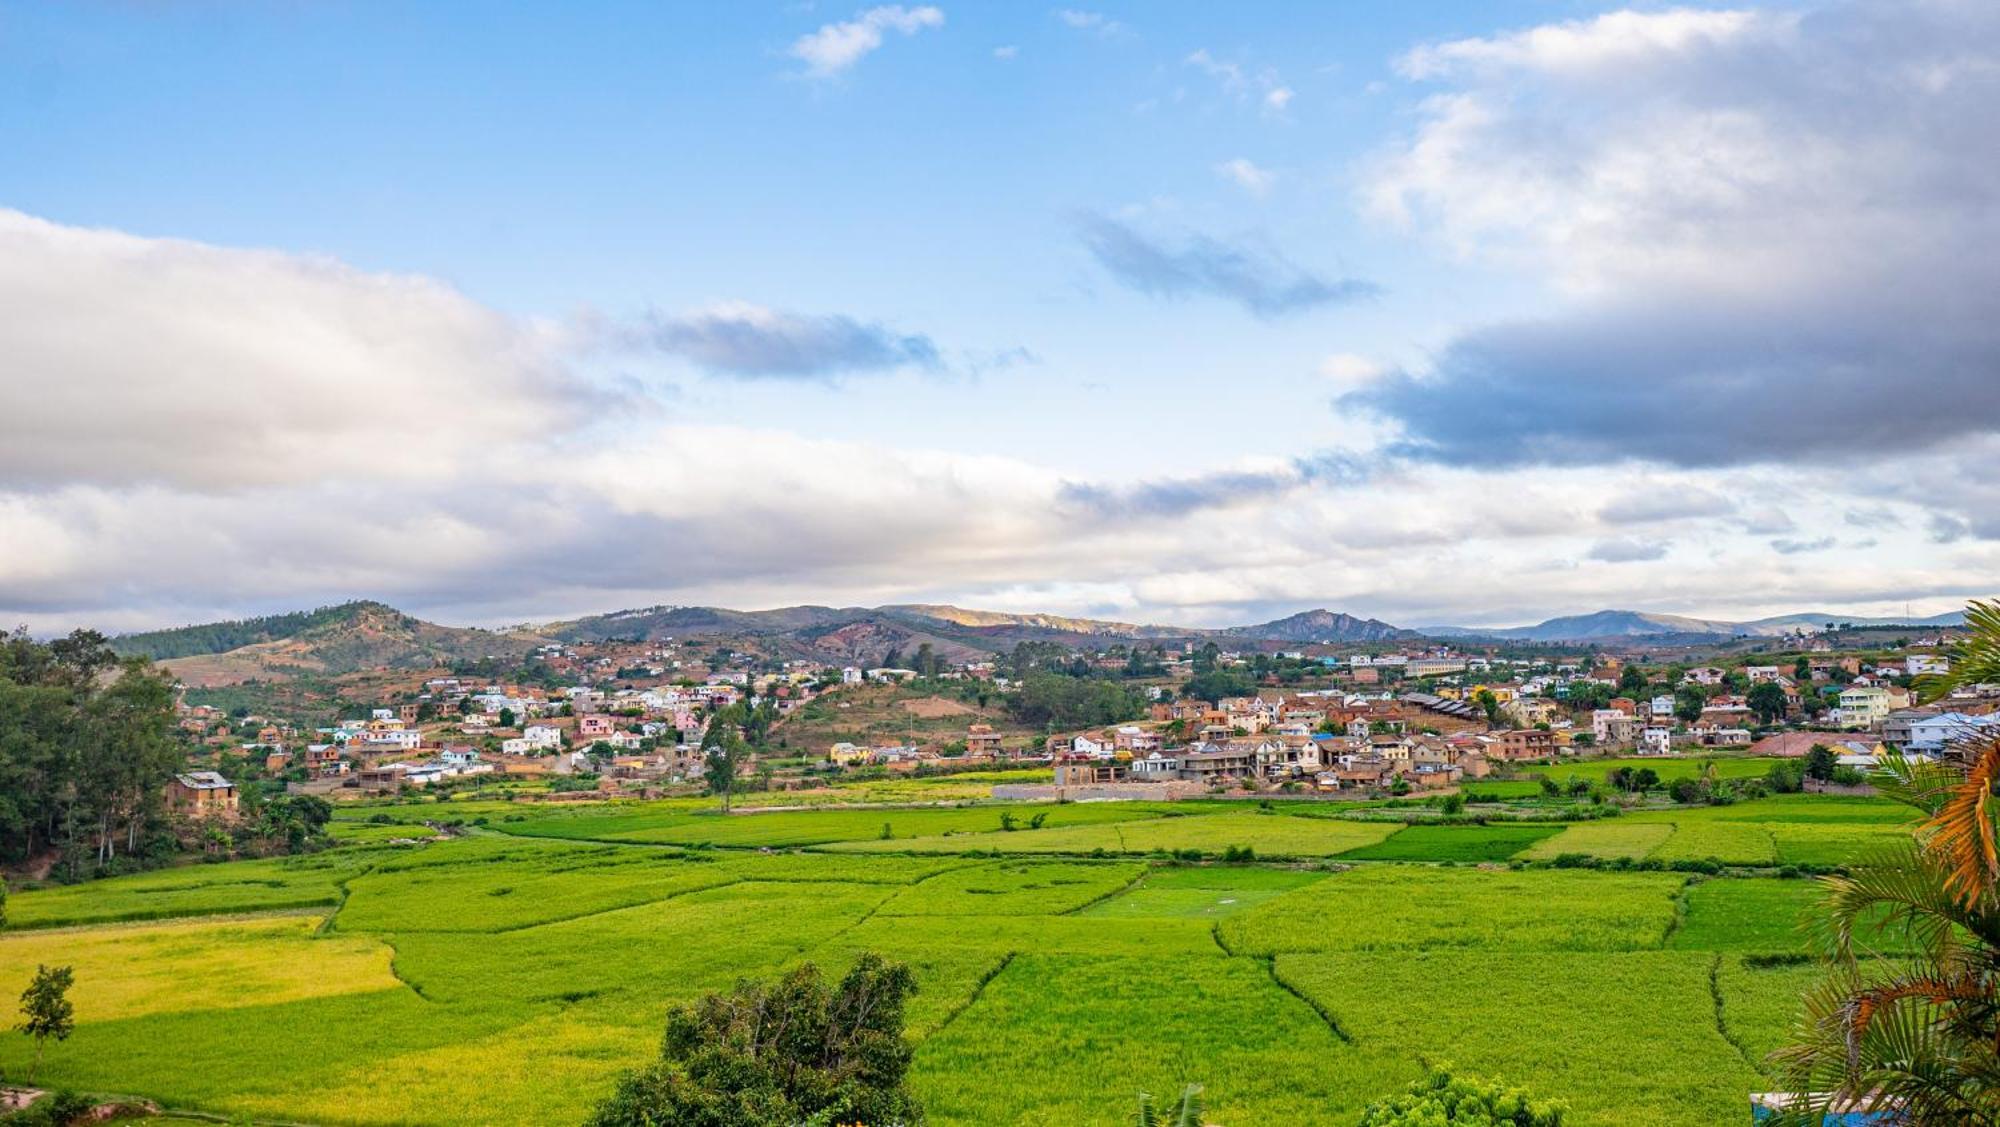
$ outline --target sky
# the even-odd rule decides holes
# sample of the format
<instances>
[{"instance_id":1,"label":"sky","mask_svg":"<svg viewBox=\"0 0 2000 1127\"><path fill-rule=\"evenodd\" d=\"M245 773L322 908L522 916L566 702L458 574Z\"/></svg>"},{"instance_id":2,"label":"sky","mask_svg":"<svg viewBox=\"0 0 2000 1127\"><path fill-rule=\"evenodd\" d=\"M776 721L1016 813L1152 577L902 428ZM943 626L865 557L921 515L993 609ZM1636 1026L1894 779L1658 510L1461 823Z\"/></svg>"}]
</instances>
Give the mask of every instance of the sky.
<instances>
[{"instance_id":1,"label":"sky","mask_svg":"<svg viewBox=\"0 0 2000 1127\"><path fill-rule=\"evenodd\" d=\"M1611 607L1739 619L1789 611L1937 614L2000 585L2000 6L1977 0L1634 7L1575 2L1205 4L575 4L0 0L0 624L138 629L374 598L446 623L512 624L643 606L935 603L1193 625L1235 625L1320 606L1406 625L1503 625Z\"/></svg>"}]
</instances>

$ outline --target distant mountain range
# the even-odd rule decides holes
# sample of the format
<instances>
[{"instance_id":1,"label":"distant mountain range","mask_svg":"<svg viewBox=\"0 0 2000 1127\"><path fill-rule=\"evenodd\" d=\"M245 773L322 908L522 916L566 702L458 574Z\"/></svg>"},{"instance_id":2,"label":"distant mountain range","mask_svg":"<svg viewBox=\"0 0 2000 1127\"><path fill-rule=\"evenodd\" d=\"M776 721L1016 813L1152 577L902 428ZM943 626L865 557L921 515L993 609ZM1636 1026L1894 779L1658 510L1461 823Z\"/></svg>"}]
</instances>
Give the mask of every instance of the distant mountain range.
<instances>
[{"instance_id":1,"label":"distant mountain range","mask_svg":"<svg viewBox=\"0 0 2000 1127\"><path fill-rule=\"evenodd\" d=\"M1655 637L1700 642L1822 628L1829 624L1939 626L1963 622L1959 612L1910 621L1818 613L1792 614L1739 623L1613 609L1517 627L1434 627L1415 630L1319 608L1258 624L1220 628L1149 625L1041 614L1018 614L927 604L851 607L796 606L752 612L713 607L658 606L501 630L449 627L420 620L379 602L357 601L315 610L124 635L112 640L117 652L160 659L191 684L226 684L253 678L344 674L366 669L416 669L481 658L515 659L548 642L660 641L678 637L737 636L783 658L865 663L912 655L925 644L946 661L979 660L1031 641L1090 648L1108 643L1250 642L1355 644L1438 638L1560 643Z\"/></svg>"},{"instance_id":2,"label":"distant mountain range","mask_svg":"<svg viewBox=\"0 0 2000 1127\"><path fill-rule=\"evenodd\" d=\"M1798 613L1738 622L1629 611L1607 610L1589 614L1553 618L1534 625L1507 628L1442 626L1421 628L1420 633L1434 637L1474 637L1544 643L1643 637L1705 638L1770 637L1802 630L1817 632L1831 625L1862 627L1961 625L1965 619L1962 611L1916 619L1860 617L1830 613Z\"/></svg>"}]
</instances>

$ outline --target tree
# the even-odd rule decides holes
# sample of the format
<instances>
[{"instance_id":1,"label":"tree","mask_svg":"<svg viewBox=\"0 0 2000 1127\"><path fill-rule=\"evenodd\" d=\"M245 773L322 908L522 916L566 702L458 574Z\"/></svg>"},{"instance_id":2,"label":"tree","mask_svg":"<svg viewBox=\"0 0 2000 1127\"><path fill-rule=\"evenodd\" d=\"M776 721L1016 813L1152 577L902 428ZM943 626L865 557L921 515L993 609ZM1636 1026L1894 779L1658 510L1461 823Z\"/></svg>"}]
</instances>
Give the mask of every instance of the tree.
<instances>
[{"instance_id":1,"label":"tree","mask_svg":"<svg viewBox=\"0 0 2000 1127\"><path fill-rule=\"evenodd\" d=\"M1632 665L1626 665L1621 672L1619 682L1620 691L1628 695L1636 695L1646 693L1648 686L1646 675L1637 667Z\"/></svg>"},{"instance_id":2,"label":"tree","mask_svg":"<svg viewBox=\"0 0 2000 1127\"><path fill-rule=\"evenodd\" d=\"M1707 695L1700 686L1687 685L1676 689L1674 696L1674 715L1685 723L1693 723L1699 720L1707 704Z\"/></svg>"},{"instance_id":3,"label":"tree","mask_svg":"<svg viewBox=\"0 0 2000 1127\"><path fill-rule=\"evenodd\" d=\"M1805 757L1803 772L1805 777L1820 781L1830 780L1837 766L1837 758L1830 748L1822 744L1813 744Z\"/></svg>"},{"instance_id":4,"label":"tree","mask_svg":"<svg viewBox=\"0 0 2000 1127\"><path fill-rule=\"evenodd\" d=\"M184 754L173 727L174 690L170 678L152 669L143 659L119 660L99 633L81 630L44 644L22 632L0 636L0 859L19 859L56 847L59 875L75 880L109 864L121 853L133 855L168 825L163 793Z\"/></svg>"},{"instance_id":5,"label":"tree","mask_svg":"<svg viewBox=\"0 0 2000 1127\"><path fill-rule=\"evenodd\" d=\"M1363 1112L1358 1127L1442 1127L1449 1124L1478 1125L1482 1127L1563 1127L1568 1108L1560 1102L1535 1100L1525 1092L1476 1077L1454 1074L1449 1066L1437 1066L1425 1077L1412 1083L1404 1094L1371 1103Z\"/></svg>"},{"instance_id":6,"label":"tree","mask_svg":"<svg viewBox=\"0 0 2000 1127\"><path fill-rule=\"evenodd\" d=\"M1182 696L1187 699L1203 700L1213 704L1227 697L1247 696L1255 692L1255 687L1248 678L1232 670L1212 669L1195 675L1182 687Z\"/></svg>"},{"instance_id":7,"label":"tree","mask_svg":"<svg viewBox=\"0 0 2000 1127\"><path fill-rule=\"evenodd\" d=\"M1570 682L1563 699L1573 712L1584 713L1608 707L1613 695L1613 687L1597 682Z\"/></svg>"},{"instance_id":8,"label":"tree","mask_svg":"<svg viewBox=\"0 0 2000 1127\"><path fill-rule=\"evenodd\" d=\"M1746 698L1747 705L1766 723L1772 723L1783 718L1787 710L1787 699L1783 687L1774 681L1761 681L1749 688Z\"/></svg>"},{"instance_id":9,"label":"tree","mask_svg":"<svg viewBox=\"0 0 2000 1127\"><path fill-rule=\"evenodd\" d=\"M1803 768L1800 763L1780 761L1772 764L1765 776L1765 783L1773 793L1795 793L1802 790Z\"/></svg>"},{"instance_id":10,"label":"tree","mask_svg":"<svg viewBox=\"0 0 2000 1127\"><path fill-rule=\"evenodd\" d=\"M658 1062L620 1077L613 1094L591 1115L588 1127L759 1127L801 1124L922 1124L924 1113L904 1081L913 1051L903 1037L904 1008L916 985L910 969L865 952L836 986L829 983L815 964L805 963L771 985L744 981L727 995L714 994L670 1012Z\"/></svg>"},{"instance_id":11,"label":"tree","mask_svg":"<svg viewBox=\"0 0 2000 1127\"><path fill-rule=\"evenodd\" d=\"M503 706L498 715L499 727L513 729L517 718L513 708Z\"/></svg>"},{"instance_id":12,"label":"tree","mask_svg":"<svg viewBox=\"0 0 2000 1127\"><path fill-rule=\"evenodd\" d=\"M21 1012L23 1020L16 1027L20 1031L36 1041L35 1055L28 1074L28 1081L31 1085L39 1068L47 1041L52 1037L59 1042L66 1040L74 1030L74 1008L67 996L73 982L73 969L68 966L50 967L39 964L33 979L21 996Z\"/></svg>"},{"instance_id":13,"label":"tree","mask_svg":"<svg viewBox=\"0 0 2000 1127\"><path fill-rule=\"evenodd\" d=\"M1847 874L1824 879L1822 931L1828 950L1822 981L1807 994L1798 1042L1772 1055L1786 1089L1795 1095L1787 1122L1815 1124L1842 1105L1873 1102L1899 1108L1898 1121L1916 1125L2000 1122L2000 843L2000 803L1995 802L1994 781L2000 778L2000 737L1984 734L1963 739L1935 764L1890 757L1873 780L1880 795L1918 809L1925 817L1908 841L1863 857ZM2000 652L2000 615L1976 603L1967 617L1973 634L1965 650ZM1875 950L1905 952L1894 961L1856 958ZM1931 686L1931 692L1948 692L1949 678Z\"/></svg>"},{"instance_id":14,"label":"tree","mask_svg":"<svg viewBox=\"0 0 2000 1127\"><path fill-rule=\"evenodd\" d=\"M1474 693L1473 702L1482 709L1489 725L1494 725L1498 723L1500 714L1500 703L1495 693L1488 689L1481 688Z\"/></svg>"},{"instance_id":15,"label":"tree","mask_svg":"<svg viewBox=\"0 0 2000 1127\"><path fill-rule=\"evenodd\" d=\"M739 736L729 733L717 744L708 748L705 755L704 776L710 792L721 797L725 814L729 811L733 793L737 786L739 769L748 757L748 748Z\"/></svg>"}]
</instances>

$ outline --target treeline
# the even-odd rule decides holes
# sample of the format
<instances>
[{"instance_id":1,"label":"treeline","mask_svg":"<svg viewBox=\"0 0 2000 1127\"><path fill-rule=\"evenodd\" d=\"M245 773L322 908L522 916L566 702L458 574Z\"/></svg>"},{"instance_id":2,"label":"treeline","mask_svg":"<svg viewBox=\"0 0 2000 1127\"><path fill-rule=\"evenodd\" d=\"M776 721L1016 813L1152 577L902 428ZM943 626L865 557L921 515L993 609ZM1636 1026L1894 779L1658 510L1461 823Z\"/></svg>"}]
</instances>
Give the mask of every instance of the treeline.
<instances>
[{"instance_id":1,"label":"treeline","mask_svg":"<svg viewBox=\"0 0 2000 1127\"><path fill-rule=\"evenodd\" d=\"M173 689L168 679L140 659L120 659L96 631L79 631L47 643L37 642L21 630L0 640L0 857L15 862L58 848L57 873L71 879L116 866L121 859L171 852L175 847L165 813L165 789L185 753L173 728Z\"/></svg>"},{"instance_id":2,"label":"treeline","mask_svg":"<svg viewBox=\"0 0 2000 1127\"><path fill-rule=\"evenodd\" d=\"M1144 693L1119 681L1100 677L1079 677L1037 669L1023 677L1020 690L1008 698L1008 708L1018 720L1033 726L1062 729L1107 725L1139 719L1145 715L1148 701Z\"/></svg>"},{"instance_id":3,"label":"treeline","mask_svg":"<svg viewBox=\"0 0 2000 1127\"><path fill-rule=\"evenodd\" d=\"M226 652L247 645L289 638L312 628L345 620L369 604L362 602L350 602L312 610L161 630L120 636L111 645L118 654L157 660L185 656Z\"/></svg>"}]
</instances>

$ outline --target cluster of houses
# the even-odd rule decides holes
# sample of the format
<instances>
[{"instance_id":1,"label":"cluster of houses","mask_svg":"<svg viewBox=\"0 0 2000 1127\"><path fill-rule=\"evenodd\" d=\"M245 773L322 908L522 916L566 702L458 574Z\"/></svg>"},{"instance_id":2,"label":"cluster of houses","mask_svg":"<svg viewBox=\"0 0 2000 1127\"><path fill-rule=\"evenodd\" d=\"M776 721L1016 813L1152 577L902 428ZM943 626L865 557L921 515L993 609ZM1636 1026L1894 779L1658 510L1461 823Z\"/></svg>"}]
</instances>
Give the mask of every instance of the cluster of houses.
<instances>
[{"instance_id":1,"label":"cluster of houses","mask_svg":"<svg viewBox=\"0 0 2000 1127\"><path fill-rule=\"evenodd\" d=\"M1050 738L1045 746L1059 787L1094 787L1122 783L1180 783L1206 789L1233 786L1267 787L1291 785L1323 792L1402 789L1431 792L1490 775L1495 764L1548 757L1556 753L1555 735L1545 729L1474 730L1460 718L1459 730L1448 733L1438 727L1451 712L1431 712L1410 701L1327 692L1284 696L1227 698L1214 705L1194 700L1155 705L1151 725L1127 724L1105 731ZM1440 705L1457 705L1431 696Z\"/></svg>"}]
</instances>

